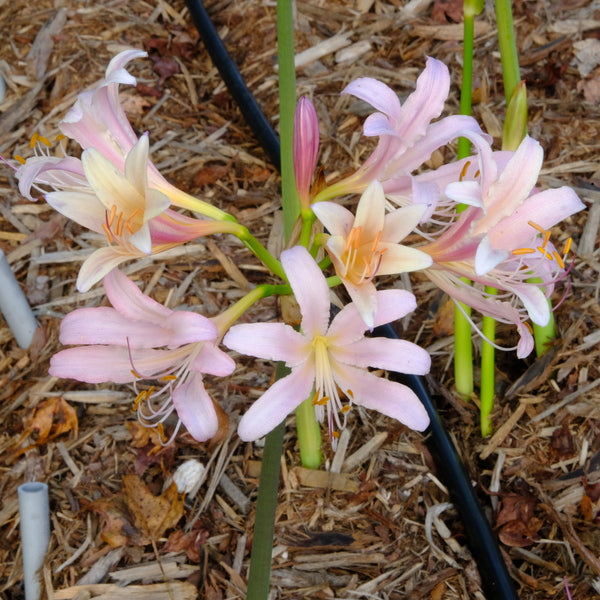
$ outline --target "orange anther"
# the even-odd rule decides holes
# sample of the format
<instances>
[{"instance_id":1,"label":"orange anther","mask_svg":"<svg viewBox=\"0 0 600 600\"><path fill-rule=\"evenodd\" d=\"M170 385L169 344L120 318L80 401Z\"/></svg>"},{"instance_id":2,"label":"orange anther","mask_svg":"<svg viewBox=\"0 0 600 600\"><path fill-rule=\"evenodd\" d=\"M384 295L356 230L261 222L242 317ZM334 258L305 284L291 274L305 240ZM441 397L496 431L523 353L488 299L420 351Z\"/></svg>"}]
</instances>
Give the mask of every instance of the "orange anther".
<instances>
[{"instance_id":1,"label":"orange anther","mask_svg":"<svg viewBox=\"0 0 600 600\"><path fill-rule=\"evenodd\" d=\"M469 167L470 167L471 163L471 161L466 161L465 164L464 164L459 176L459 181L462 181L464 177L465 177Z\"/></svg>"},{"instance_id":2,"label":"orange anther","mask_svg":"<svg viewBox=\"0 0 600 600\"><path fill-rule=\"evenodd\" d=\"M546 232L546 230L539 225L532 221L528 221L528 225L529 225L535 229L539 232L543 234L547 233Z\"/></svg>"},{"instance_id":3,"label":"orange anther","mask_svg":"<svg viewBox=\"0 0 600 600\"><path fill-rule=\"evenodd\" d=\"M34 133L31 138L30 141L30 147L32 150L35 146L37 142L39 135L38 133Z\"/></svg>"},{"instance_id":4,"label":"orange anther","mask_svg":"<svg viewBox=\"0 0 600 600\"><path fill-rule=\"evenodd\" d=\"M107 216L106 221L107 226L110 228L112 225L116 212L117 208L116 205L112 205L110 211Z\"/></svg>"},{"instance_id":5,"label":"orange anther","mask_svg":"<svg viewBox=\"0 0 600 600\"><path fill-rule=\"evenodd\" d=\"M114 237L111 230L110 229L105 222L102 225L103 230L105 233L108 239L109 243L115 242L114 241Z\"/></svg>"},{"instance_id":6,"label":"orange anther","mask_svg":"<svg viewBox=\"0 0 600 600\"><path fill-rule=\"evenodd\" d=\"M130 371L135 377L139 379L143 379L143 377L138 371L133 368Z\"/></svg>"},{"instance_id":7,"label":"orange anther","mask_svg":"<svg viewBox=\"0 0 600 600\"><path fill-rule=\"evenodd\" d=\"M354 394L353 394L352 390L348 389L347 391L346 389L346 394L349 398L353 399L354 398Z\"/></svg>"},{"instance_id":8,"label":"orange anther","mask_svg":"<svg viewBox=\"0 0 600 600\"><path fill-rule=\"evenodd\" d=\"M40 135L38 135L37 140L38 141L45 145L45 146L50 147L52 146L51 142L45 137Z\"/></svg>"},{"instance_id":9,"label":"orange anther","mask_svg":"<svg viewBox=\"0 0 600 600\"><path fill-rule=\"evenodd\" d=\"M550 231L546 231L544 237L543 244L542 242L542 247L546 247L549 241L551 233Z\"/></svg>"},{"instance_id":10,"label":"orange anther","mask_svg":"<svg viewBox=\"0 0 600 600\"><path fill-rule=\"evenodd\" d=\"M557 251L553 251L553 255L556 260L559 267L563 269L565 268L565 264L563 259Z\"/></svg>"},{"instance_id":11,"label":"orange anther","mask_svg":"<svg viewBox=\"0 0 600 600\"><path fill-rule=\"evenodd\" d=\"M18 155L14 155L14 159L16 160L21 164L26 164L26 161L22 156Z\"/></svg>"},{"instance_id":12,"label":"orange anther","mask_svg":"<svg viewBox=\"0 0 600 600\"><path fill-rule=\"evenodd\" d=\"M535 253L535 249L529 248L518 248L520 249L516 249L512 250L512 254L515 255L523 255Z\"/></svg>"},{"instance_id":13,"label":"orange anther","mask_svg":"<svg viewBox=\"0 0 600 600\"><path fill-rule=\"evenodd\" d=\"M166 375L162 377L161 376L161 381L172 381L177 379L177 377L176 376L171 374L172 375Z\"/></svg>"},{"instance_id":14,"label":"orange anther","mask_svg":"<svg viewBox=\"0 0 600 600\"><path fill-rule=\"evenodd\" d=\"M332 437L337 439L338 438L340 437L340 433L336 431L332 431L331 434Z\"/></svg>"},{"instance_id":15,"label":"orange anther","mask_svg":"<svg viewBox=\"0 0 600 600\"><path fill-rule=\"evenodd\" d=\"M553 260L553 256L547 251L546 251L544 247L538 245L537 250L539 250L547 259L552 260Z\"/></svg>"},{"instance_id":16,"label":"orange anther","mask_svg":"<svg viewBox=\"0 0 600 600\"><path fill-rule=\"evenodd\" d=\"M346 405L341 408L341 412L345 414L346 413L348 413L351 409L352 407L350 405Z\"/></svg>"},{"instance_id":17,"label":"orange anther","mask_svg":"<svg viewBox=\"0 0 600 600\"><path fill-rule=\"evenodd\" d=\"M572 242L572 238L568 238L567 243L566 241L565 246L563 251L563 255L566 256L569 252L571 248Z\"/></svg>"}]
</instances>

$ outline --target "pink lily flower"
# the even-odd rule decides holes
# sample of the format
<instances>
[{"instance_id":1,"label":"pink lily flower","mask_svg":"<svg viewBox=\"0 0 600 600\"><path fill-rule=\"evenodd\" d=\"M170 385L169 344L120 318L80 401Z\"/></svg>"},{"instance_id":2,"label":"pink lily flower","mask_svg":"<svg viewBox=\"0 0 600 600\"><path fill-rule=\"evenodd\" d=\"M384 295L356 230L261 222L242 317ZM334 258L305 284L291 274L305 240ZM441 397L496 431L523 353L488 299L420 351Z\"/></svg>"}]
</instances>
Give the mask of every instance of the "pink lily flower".
<instances>
[{"instance_id":1,"label":"pink lily flower","mask_svg":"<svg viewBox=\"0 0 600 600\"><path fill-rule=\"evenodd\" d=\"M132 49L121 52L111 60L106 70L105 78L92 89L79 94L75 103L59 124L62 134L78 143L83 150L94 149L119 172L123 172L128 157L139 141L119 101L119 84L136 85L136 80L125 68L126 64L136 58L147 57L147 52ZM46 148L36 156L27 160L17 171L21 193L31 200L35 200L31 194L31 187L49 186L54 187L64 187L75 182L81 184L81 169L77 164L77 159L69 156L63 158L50 156ZM229 216L219 209L184 192L168 182L146 155L145 169L149 188L160 192L169 199L171 204L197 212L214 219L225 219Z\"/></svg>"},{"instance_id":2,"label":"pink lily flower","mask_svg":"<svg viewBox=\"0 0 600 600\"><path fill-rule=\"evenodd\" d=\"M386 275L425 269L433 264L431 257L418 249L405 246L399 243L417 226L425 209L424 205L417 204L385 213L385 196L381 184L375 180L367 188L360 198L355 216L347 209L336 203L324 201L313 204L311 208L329 233L325 246L338 275L368 328L373 329L377 310L377 292L372 279L377 275Z\"/></svg>"},{"instance_id":3,"label":"pink lily flower","mask_svg":"<svg viewBox=\"0 0 600 600\"><path fill-rule=\"evenodd\" d=\"M313 103L303 96L298 102L294 117L294 125L293 148L295 181L302 208L308 208L311 201L310 190L311 184L317 161L319 146L319 128L317 115Z\"/></svg>"},{"instance_id":4,"label":"pink lily flower","mask_svg":"<svg viewBox=\"0 0 600 600\"><path fill-rule=\"evenodd\" d=\"M298 246L281 253L281 261L301 311L302 317L300 332L283 323L243 324L232 326L222 342L233 350L256 357L285 362L292 372L272 386L245 413L238 426L239 436L246 441L254 440L269 432L303 401L313 394L318 417L322 422L326 410L330 439L336 438L345 422L347 412L353 404L376 410L420 431L424 430L429 422L427 413L415 394L408 387L377 376L367 370L368 366L407 373L426 374L430 367L430 357L425 350L408 341L363 337L366 327L355 304L349 304L340 311L329 325L330 297L326 279L305 247ZM403 290L379 291L374 322L376 326L398 319L416 308L416 302L413 295ZM342 405L344 395L349 402Z\"/></svg>"},{"instance_id":5,"label":"pink lily flower","mask_svg":"<svg viewBox=\"0 0 600 600\"><path fill-rule=\"evenodd\" d=\"M382 82L371 78L360 78L352 82L343 90L342 94L351 94L367 102L379 111L370 115L364 123L364 136L379 137L379 142L371 155L354 174L324 189L314 200L319 201L351 193L361 193L375 178L382 183L386 192L393 191L398 179L404 184L407 177L427 160L436 149L461 136L469 138L478 146L485 143L490 137L483 134L478 124L472 117L461 115L448 116L434 123L430 121L440 116L449 91L450 79L448 69L443 62L428 57L425 69L417 80L416 88L402 106L394 91Z\"/></svg>"},{"instance_id":6,"label":"pink lily flower","mask_svg":"<svg viewBox=\"0 0 600 600\"><path fill-rule=\"evenodd\" d=\"M528 317L541 327L548 323L550 316L548 301L556 282L566 275L565 260L570 244L560 254L550 240L550 228L585 207L573 190L567 187L538 191L535 186L543 160L543 151L538 142L527 136L514 153L497 155L489 150L478 153L479 164L474 176L446 185L445 196L455 202L469 205L466 210L455 217L439 236L430 235L431 242L418 248L432 257L434 264L423 272L452 297L497 320L515 324L521 335L516 351L519 357L527 356L534 347L533 338L525 322ZM502 293L492 296L485 293L483 286L495 287ZM463 276L481 285L469 286L459 280Z\"/></svg>"},{"instance_id":7,"label":"pink lily flower","mask_svg":"<svg viewBox=\"0 0 600 600\"><path fill-rule=\"evenodd\" d=\"M122 171L101 154L96 148L88 148L83 152L81 160L70 157L54 161L55 169L46 171L43 183L52 186L53 190L45 195L47 202L60 213L91 230L106 236L108 245L93 252L82 265L77 280L77 288L84 293L115 267L127 260L157 253L201 236L217 233L236 233L240 226L230 221L213 221L192 219L169 209L170 201L166 195L157 189L150 188L147 180L148 170L148 135L143 135L127 154ZM27 186L28 180L21 180ZM43 165L38 161L34 166ZM30 168L29 177L34 172Z\"/></svg>"},{"instance_id":8,"label":"pink lily flower","mask_svg":"<svg viewBox=\"0 0 600 600\"><path fill-rule=\"evenodd\" d=\"M51 375L91 383L113 382L119 384L136 383L141 379L157 380L159 384L139 393L137 399L139 415L142 421L155 425L162 422L175 410L180 420L197 441L206 441L217 433L218 421L213 402L205 390L202 377L203 373L219 376L229 375L235 368L234 360L215 346L219 333L214 323L202 315L188 311L173 311L144 295L135 284L116 268L104 278L105 291L113 307L82 308L69 313L60 324L60 343L76 346L60 351L52 357L49 371Z\"/></svg>"}]
</instances>

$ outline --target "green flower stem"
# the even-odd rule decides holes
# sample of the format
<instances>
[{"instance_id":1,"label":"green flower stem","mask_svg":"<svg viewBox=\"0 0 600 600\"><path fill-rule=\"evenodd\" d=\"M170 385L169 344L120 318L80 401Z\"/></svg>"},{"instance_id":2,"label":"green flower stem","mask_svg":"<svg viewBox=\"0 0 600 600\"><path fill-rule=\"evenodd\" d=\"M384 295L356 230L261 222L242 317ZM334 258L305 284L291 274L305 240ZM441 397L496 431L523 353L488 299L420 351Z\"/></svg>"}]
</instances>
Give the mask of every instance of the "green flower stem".
<instances>
[{"instance_id":1,"label":"green flower stem","mask_svg":"<svg viewBox=\"0 0 600 600\"><path fill-rule=\"evenodd\" d=\"M454 363L455 385L458 394L466 400L470 399L474 391L473 376L473 352L471 338L471 326L468 318L471 314L471 307L461 303L460 307L455 307L454 322L454 332L455 350ZM463 35L464 39L463 54L463 66L460 105L460 114L470 115L472 106L472 83L474 40L474 18L483 8L483 0L464 0L464 22ZM458 142L458 159L465 158L471 154L471 147L468 138L460 138ZM458 212L462 212L467 206L460 204L457 208ZM464 283L470 283L468 279L463 278Z\"/></svg>"},{"instance_id":2,"label":"green flower stem","mask_svg":"<svg viewBox=\"0 0 600 600\"><path fill-rule=\"evenodd\" d=\"M549 343L556 337L556 333L554 313L550 311L550 318L548 324L544 326L541 326L533 323L533 327L535 344L536 355L539 357L547 351ZM550 310L552 306L549 300Z\"/></svg>"},{"instance_id":3,"label":"green flower stem","mask_svg":"<svg viewBox=\"0 0 600 600\"><path fill-rule=\"evenodd\" d=\"M279 69L280 132L281 148L282 202L283 213L284 231L286 242L289 238L300 212L300 203L295 183L293 152L293 137L296 100L295 68L294 61L294 33L293 0L277 0L278 65Z\"/></svg>"},{"instance_id":4,"label":"green flower stem","mask_svg":"<svg viewBox=\"0 0 600 600\"><path fill-rule=\"evenodd\" d=\"M287 278L280 262L252 235L246 227L240 225L240 232L235 234L272 272L286 282Z\"/></svg>"},{"instance_id":5,"label":"green flower stem","mask_svg":"<svg viewBox=\"0 0 600 600\"><path fill-rule=\"evenodd\" d=\"M300 404L295 412L301 461L304 467L314 469L318 469L322 461L321 442L321 429L315 417L315 411L311 396Z\"/></svg>"},{"instance_id":6,"label":"green flower stem","mask_svg":"<svg viewBox=\"0 0 600 600\"><path fill-rule=\"evenodd\" d=\"M211 319L217 327L219 332L218 338L222 338L231 326L256 302L260 299L274 295L288 295L292 293L291 288L288 284L278 285L261 284L247 294L228 308L222 313Z\"/></svg>"},{"instance_id":7,"label":"green flower stem","mask_svg":"<svg viewBox=\"0 0 600 600\"><path fill-rule=\"evenodd\" d=\"M260 475L250 562L246 600L268 600L270 586L270 577L275 519L278 495L280 472L280 463L282 452L285 427L283 422L266 436ZM276 379L281 379L289 373L288 369L279 362L276 372Z\"/></svg>"},{"instance_id":8,"label":"green flower stem","mask_svg":"<svg viewBox=\"0 0 600 600\"><path fill-rule=\"evenodd\" d=\"M500 49L503 78L505 97L508 103L514 91L520 80L520 75L517 46L513 22L511 0L495 0L495 9L497 24L499 45Z\"/></svg>"},{"instance_id":9,"label":"green flower stem","mask_svg":"<svg viewBox=\"0 0 600 600\"><path fill-rule=\"evenodd\" d=\"M221 221L228 221L237 222L235 218L230 214L206 202L188 194L169 184L156 188L166 195L173 205L201 214L209 218Z\"/></svg>"},{"instance_id":10,"label":"green flower stem","mask_svg":"<svg viewBox=\"0 0 600 600\"><path fill-rule=\"evenodd\" d=\"M495 347L486 341L486 338L494 342L495 336L496 322L492 317L483 316L482 329L484 337L482 342L481 357L481 375L480 398L480 425L482 437L486 437L492 434L491 413L493 409L495 390ZM486 292L490 294L494 295L498 292L494 288L486 287Z\"/></svg>"},{"instance_id":11,"label":"green flower stem","mask_svg":"<svg viewBox=\"0 0 600 600\"><path fill-rule=\"evenodd\" d=\"M312 227L316 217L313 211L309 209L303 209L301 212L302 222L302 226L299 244L309 249L311 239Z\"/></svg>"}]
</instances>

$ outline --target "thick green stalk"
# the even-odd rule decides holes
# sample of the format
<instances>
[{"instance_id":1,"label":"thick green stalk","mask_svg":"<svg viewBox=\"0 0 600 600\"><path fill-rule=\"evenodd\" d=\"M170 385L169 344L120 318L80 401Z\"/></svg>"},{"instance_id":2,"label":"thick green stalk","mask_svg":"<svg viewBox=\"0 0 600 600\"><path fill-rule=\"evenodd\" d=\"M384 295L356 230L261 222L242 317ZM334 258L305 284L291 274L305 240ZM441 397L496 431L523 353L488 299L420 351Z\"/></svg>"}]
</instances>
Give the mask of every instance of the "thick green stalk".
<instances>
[{"instance_id":1,"label":"thick green stalk","mask_svg":"<svg viewBox=\"0 0 600 600\"><path fill-rule=\"evenodd\" d=\"M321 444L321 429L319 424L315 418L315 412L312 400L309 396L296 410L296 422L301 462L304 467L313 469L317 469L320 465L322 461Z\"/></svg>"},{"instance_id":2,"label":"thick green stalk","mask_svg":"<svg viewBox=\"0 0 600 600\"><path fill-rule=\"evenodd\" d=\"M248 579L246 600L267 600L269 593L275 518L278 496L280 469L280 462L282 453L284 432L285 428L283 422L267 435L264 448L256 507L256 513ZM280 362L276 372L276 379L281 379L290 371Z\"/></svg>"},{"instance_id":3,"label":"thick green stalk","mask_svg":"<svg viewBox=\"0 0 600 600\"><path fill-rule=\"evenodd\" d=\"M502 68L505 97L508 103L514 91L520 80L520 75L517 46L513 22L511 0L495 0L495 9Z\"/></svg>"},{"instance_id":4,"label":"thick green stalk","mask_svg":"<svg viewBox=\"0 0 600 600\"><path fill-rule=\"evenodd\" d=\"M273 257L263 245L251 234L247 228L242 226L242 229L236 235L273 273L285 281L288 280L279 261Z\"/></svg>"},{"instance_id":5,"label":"thick green stalk","mask_svg":"<svg viewBox=\"0 0 600 600\"><path fill-rule=\"evenodd\" d=\"M480 427L482 437L486 437L492 434L491 413L493 409L495 392L495 347L486 341L486 339L493 341L495 338L496 322L492 317L483 316L482 331L484 337L481 352L481 370L480 401ZM486 292L490 294L495 294L498 292L494 288L486 287Z\"/></svg>"},{"instance_id":6,"label":"thick green stalk","mask_svg":"<svg viewBox=\"0 0 600 600\"><path fill-rule=\"evenodd\" d=\"M461 307L455 307L454 318L454 334L455 350L454 363L455 385L458 394L465 400L470 399L474 391L473 376L473 352L471 338L471 326L467 316L471 314L471 308L461 303ZM464 39L463 52L463 66L460 103L460 114L471 115L472 99L472 86L474 35L474 18L483 8L483 0L464 0L464 22L463 35ZM460 138L458 142L458 159L465 158L471 154L470 141L465 138ZM458 213L465 209L465 205L457 207Z\"/></svg>"},{"instance_id":7,"label":"thick green stalk","mask_svg":"<svg viewBox=\"0 0 600 600\"><path fill-rule=\"evenodd\" d=\"M293 4L292 0L277 0L278 63L279 69L280 130L281 150L282 203L283 212L284 234L287 241L289 239L296 221L300 213L300 204L295 183L293 155L293 142L294 118L296 103L295 69L294 62L294 33Z\"/></svg>"}]
</instances>

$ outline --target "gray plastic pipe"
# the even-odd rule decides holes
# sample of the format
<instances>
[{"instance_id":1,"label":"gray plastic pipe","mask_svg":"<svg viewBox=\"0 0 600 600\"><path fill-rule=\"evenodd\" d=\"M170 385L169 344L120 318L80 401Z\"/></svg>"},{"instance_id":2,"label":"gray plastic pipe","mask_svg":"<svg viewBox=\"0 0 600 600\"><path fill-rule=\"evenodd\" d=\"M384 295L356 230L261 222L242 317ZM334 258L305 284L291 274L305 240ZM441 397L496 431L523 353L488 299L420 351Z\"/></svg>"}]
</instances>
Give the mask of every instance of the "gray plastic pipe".
<instances>
[{"instance_id":1,"label":"gray plastic pipe","mask_svg":"<svg viewBox=\"0 0 600 600\"><path fill-rule=\"evenodd\" d=\"M36 319L22 290L2 250L0 250L0 309L19 346L24 349L29 348L33 338L34 333L38 326Z\"/></svg>"},{"instance_id":2,"label":"gray plastic pipe","mask_svg":"<svg viewBox=\"0 0 600 600\"><path fill-rule=\"evenodd\" d=\"M40 482L29 482L19 486L18 493L24 581L25 600L40 600L41 594L41 570L48 547L50 538L50 524L48 486Z\"/></svg>"}]
</instances>

